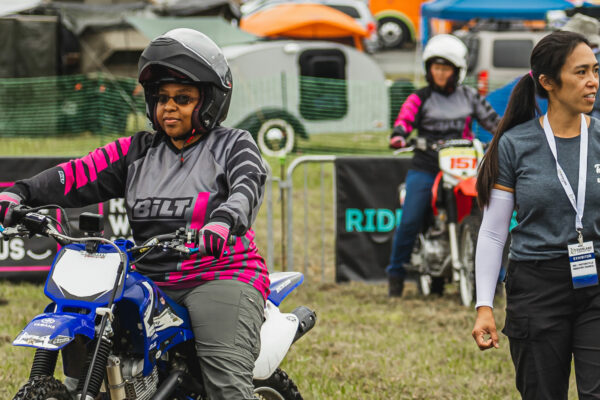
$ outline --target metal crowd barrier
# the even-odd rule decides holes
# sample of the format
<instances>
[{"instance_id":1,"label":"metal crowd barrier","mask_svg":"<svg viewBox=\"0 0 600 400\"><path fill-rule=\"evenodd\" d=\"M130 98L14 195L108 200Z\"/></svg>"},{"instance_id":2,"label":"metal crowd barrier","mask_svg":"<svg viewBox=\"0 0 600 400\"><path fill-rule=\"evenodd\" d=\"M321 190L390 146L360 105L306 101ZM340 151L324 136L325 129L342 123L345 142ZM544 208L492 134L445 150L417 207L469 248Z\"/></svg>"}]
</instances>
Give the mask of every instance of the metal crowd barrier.
<instances>
[{"instance_id":1,"label":"metal crowd barrier","mask_svg":"<svg viewBox=\"0 0 600 400\"><path fill-rule=\"evenodd\" d=\"M334 235L336 230L335 224L336 214L335 171L333 171L331 188L327 188L325 176L325 164L335 162L336 156L316 156L302 156L295 159L287 167L281 177L275 176L271 167L268 165L269 175L266 185L264 205L266 208L267 244L266 261L269 271L274 271L275 250L275 233L274 208L277 206L273 198L273 182L278 185L280 199L282 224L281 225L281 246L282 250L280 270L290 271L297 270L294 259L301 242L303 253L303 261L302 270L306 278L310 280L309 267L309 236L315 235L315 231L309 231L309 204L312 200L309 195L309 186L308 179L309 175L308 164L319 164L319 196L318 201L320 246L320 282L326 281L326 242L328 238L326 231L326 208L332 208L332 219L334 226ZM303 166L303 183L302 188L294 187L294 174L299 166ZM302 190L302 206L295 205L294 194L298 190ZM294 223L294 214L299 212L303 215L301 227ZM326 190L332 190L333 198L333 205L326 203ZM302 235L302 241L295 240L294 234L297 229L301 229Z\"/></svg>"}]
</instances>

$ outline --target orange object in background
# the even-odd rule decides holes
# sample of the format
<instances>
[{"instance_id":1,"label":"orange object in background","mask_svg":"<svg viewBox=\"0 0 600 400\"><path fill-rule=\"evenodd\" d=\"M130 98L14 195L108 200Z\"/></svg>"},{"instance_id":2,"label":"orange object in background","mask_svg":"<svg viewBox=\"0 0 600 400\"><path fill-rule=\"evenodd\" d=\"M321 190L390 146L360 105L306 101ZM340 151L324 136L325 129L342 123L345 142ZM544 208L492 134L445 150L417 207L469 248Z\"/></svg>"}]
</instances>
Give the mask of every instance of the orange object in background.
<instances>
[{"instance_id":1,"label":"orange object in background","mask_svg":"<svg viewBox=\"0 0 600 400\"><path fill-rule=\"evenodd\" d=\"M252 14L242 19L240 23L240 29L259 36L276 38L315 39L338 39L351 37L356 48L363 51L362 39L368 36L368 32L352 18L342 12L320 4L304 3L284 3Z\"/></svg>"},{"instance_id":2,"label":"orange object in background","mask_svg":"<svg viewBox=\"0 0 600 400\"><path fill-rule=\"evenodd\" d=\"M385 48L393 48L400 47L406 43L415 42L419 39L420 17L420 12L421 4L427 0L370 0L369 7L378 24L378 34L381 42Z\"/></svg>"}]
</instances>

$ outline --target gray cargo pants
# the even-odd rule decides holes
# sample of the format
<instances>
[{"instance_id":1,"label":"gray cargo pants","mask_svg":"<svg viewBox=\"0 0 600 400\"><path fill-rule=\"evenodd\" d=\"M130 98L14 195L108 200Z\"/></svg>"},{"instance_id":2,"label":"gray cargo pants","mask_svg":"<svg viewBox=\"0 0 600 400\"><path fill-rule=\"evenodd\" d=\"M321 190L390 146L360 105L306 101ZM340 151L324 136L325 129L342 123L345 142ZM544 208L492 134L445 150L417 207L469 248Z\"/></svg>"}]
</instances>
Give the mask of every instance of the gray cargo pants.
<instances>
[{"instance_id":1,"label":"gray cargo pants","mask_svg":"<svg viewBox=\"0 0 600 400\"><path fill-rule=\"evenodd\" d=\"M225 399L230 400L254 399L252 381L254 365L260 350L260 330L264 316L264 300L260 292L249 284L233 280L214 280L191 289L180 290L162 289L168 296L188 309L195 338L197 352L208 397L210 400Z\"/></svg>"}]
</instances>

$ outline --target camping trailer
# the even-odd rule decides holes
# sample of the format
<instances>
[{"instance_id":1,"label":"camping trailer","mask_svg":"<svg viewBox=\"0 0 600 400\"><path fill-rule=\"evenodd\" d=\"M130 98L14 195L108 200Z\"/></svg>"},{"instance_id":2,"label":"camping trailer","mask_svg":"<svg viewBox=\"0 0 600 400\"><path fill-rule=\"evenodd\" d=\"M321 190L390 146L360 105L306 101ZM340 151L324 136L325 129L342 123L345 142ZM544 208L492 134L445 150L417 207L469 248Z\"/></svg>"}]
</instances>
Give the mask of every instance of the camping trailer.
<instances>
[{"instance_id":1,"label":"camping trailer","mask_svg":"<svg viewBox=\"0 0 600 400\"><path fill-rule=\"evenodd\" d=\"M345 45L326 41L286 41L259 42L245 45L227 46L223 48L234 78L232 100L228 116L224 124L248 130L254 135L262 151L268 155L280 155L291 151L298 137L308 138L308 134L369 132L389 129L389 104L388 89L384 75L381 69L370 56Z\"/></svg>"}]
</instances>

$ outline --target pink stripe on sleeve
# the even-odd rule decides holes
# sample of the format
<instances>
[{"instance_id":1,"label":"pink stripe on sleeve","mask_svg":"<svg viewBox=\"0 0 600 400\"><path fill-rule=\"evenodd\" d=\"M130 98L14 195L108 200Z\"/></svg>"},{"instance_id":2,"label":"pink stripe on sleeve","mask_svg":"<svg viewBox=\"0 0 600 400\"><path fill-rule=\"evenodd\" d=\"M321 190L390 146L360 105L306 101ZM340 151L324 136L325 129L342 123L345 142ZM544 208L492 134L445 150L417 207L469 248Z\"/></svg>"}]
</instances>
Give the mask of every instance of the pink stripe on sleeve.
<instances>
[{"instance_id":1,"label":"pink stripe on sleeve","mask_svg":"<svg viewBox=\"0 0 600 400\"><path fill-rule=\"evenodd\" d=\"M69 161L59 165L60 168L62 168L65 174L65 188L64 195L68 194L72 188L75 179L71 163L71 161Z\"/></svg>"},{"instance_id":2,"label":"pink stripe on sleeve","mask_svg":"<svg viewBox=\"0 0 600 400\"><path fill-rule=\"evenodd\" d=\"M97 176L95 167L92 156L89 154L80 159L87 165L88 168L90 181L93 182L97 179Z\"/></svg>"},{"instance_id":3,"label":"pink stripe on sleeve","mask_svg":"<svg viewBox=\"0 0 600 400\"><path fill-rule=\"evenodd\" d=\"M74 161L75 165L75 166L76 188L80 188L88 183L88 179L85 173L83 160L79 159L78 159Z\"/></svg>"},{"instance_id":4,"label":"pink stripe on sleeve","mask_svg":"<svg viewBox=\"0 0 600 400\"><path fill-rule=\"evenodd\" d=\"M103 147L108 153L110 163L112 163L116 162L119 158L117 147L115 142L112 142Z\"/></svg>"},{"instance_id":5,"label":"pink stripe on sleeve","mask_svg":"<svg viewBox=\"0 0 600 400\"><path fill-rule=\"evenodd\" d=\"M413 93L407 97L401 108L397 118L394 124L395 127L401 124L408 134L411 132L413 128L412 124L414 121L421 105L421 99L417 95Z\"/></svg>"},{"instance_id":6,"label":"pink stripe on sleeve","mask_svg":"<svg viewBox=\"0 0 600 400\"><path fill-rule=\"evenodd\" d=\"M119 138L118 141L120 145L123 156L126 156L130 147L131 141L131 137L126 137L124 138Z\"/></svg>"},{"instance_id":7,"label":"pink stripe on sleeve","mask_svg":"<svg viewBox=\"0 0 600 400\"><path fill-rule=\"evenodd\" d=\"M98 173L108 167L105 156L102 149L97 149L80 159L74 160L75 166L75 175L76 189L85 186L88 182L88 176L85 171L84 164L87 166L89 175L89 181L94 182L97 178L97 173ZM109 157L109 161L112 163L119 159L116 143L112 142L104 147ZM129 148L130 138L119 139L124 153L126 153Z\"/></svg>"},{"instance_id":8,"label":"pink stripe on sleeve","mask_svg":"<svg viewBox=\"0 0 600 400\"><path fill-rule=\"evenodd\" d=\"M97 149L90 153L90 154L95 164L96 168L96 172L98 173L107 168L108 164L106 160L106 157L102 149Z\"/></svg>"}]
</instances>

